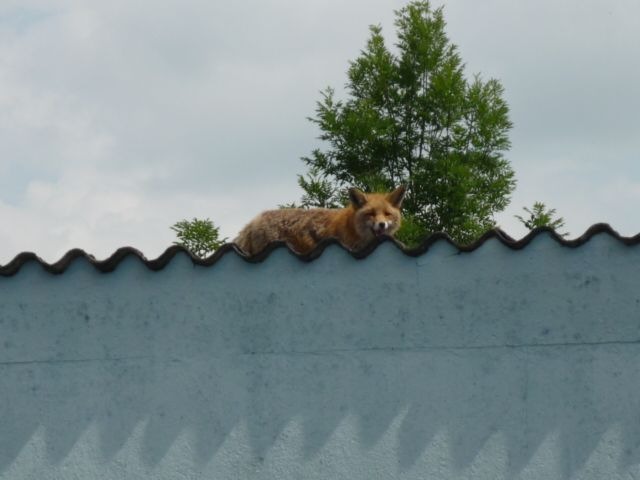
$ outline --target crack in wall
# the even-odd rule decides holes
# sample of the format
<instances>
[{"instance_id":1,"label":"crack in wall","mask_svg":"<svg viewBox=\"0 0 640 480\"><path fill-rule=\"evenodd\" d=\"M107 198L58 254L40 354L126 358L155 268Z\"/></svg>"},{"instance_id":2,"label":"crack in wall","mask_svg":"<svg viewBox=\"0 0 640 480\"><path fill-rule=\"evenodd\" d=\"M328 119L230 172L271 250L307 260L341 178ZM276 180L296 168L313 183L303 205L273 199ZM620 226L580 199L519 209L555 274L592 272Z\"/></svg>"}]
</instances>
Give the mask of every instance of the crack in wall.
<instances>
[{"instance_id":1,"label":"crack in wall","mask_svg":"<svg viewBox=\"0 0 640 480\"><path fill-rule=\"evenodd\" d=\"M632 346L640 346L640 340L613 340L611 341L587 342L562 342L542 344L531 343L527 344L480 345L474 346L447 346L405 347L399 348L391 347L349 348L324 349L300 351L294 350L267 350L239 352L229 352L225 355L210 354L206 356L214 360L218 359L238 357L273 356L315 356L338 355L356 353L392 353L403 354L449 351L453 352L460 351L511 350L542 349L619 346L627 347ZM193 357L166 357L150 355L142 355L138 356L81 358L77 359L41 359L0 361L0 366L44 365L83 363L99 363L122 362L142 360L166 360L177 364L187 359L203 357L205 355L197 355Z\"/></svg>"}]
</instances>

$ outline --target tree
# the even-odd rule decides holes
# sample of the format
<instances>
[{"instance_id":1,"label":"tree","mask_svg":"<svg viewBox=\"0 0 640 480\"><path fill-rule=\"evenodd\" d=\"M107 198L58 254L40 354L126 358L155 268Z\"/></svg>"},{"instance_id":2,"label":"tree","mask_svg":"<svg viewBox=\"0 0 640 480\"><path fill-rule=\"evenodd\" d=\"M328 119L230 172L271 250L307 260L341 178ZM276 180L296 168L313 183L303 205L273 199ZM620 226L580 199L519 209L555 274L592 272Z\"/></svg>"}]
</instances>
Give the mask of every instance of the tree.
<instances>
[{"instance_id":1,"label":"tree","mask_svg":"<svg viewBox=\"0 0 640 480\"><path fill-rule=\"evenodd\" d=\"M293 208L309 208L313 207L322 208L337 208L345 205L348 201L346 193L337 188L335 184L324 176L319 169L312 167L308 173L306 178L301 175L298 176L298 184L305 192L299 204L292 202L278 205L280 209Z\"/></svg>"},{"instance_id":2,"label":"tree","mask_svg":"<svg viewBox=\"0 0 640 480\"><path fill-rule=\"evenodd\" d=\"M184 220L177 222L170 228L175 231L178 239L174 244L183 246L194 255L201 258L205 258L216 250L225 243L227 239L219 239L219 227L216 227L212 221L208 219L202 220L195 218L192 221Z\"/></svg>"},{"instance_id":3,"label":"tree","mask_svg":"<svg viewBox=\"0 0 640 480\"><path fill-rule=\"evenodd\" d=\"M564 227L564 219L561 217L554 219L556 213L556 209L547 209L545 204L541 202L535 202L532 209L523 206L523 210L529 214L529 218L524 218L519 215L514 215L524 226L530 230L540 227L548 227L557 230ZM569 232L561 233L555 232L564 237L568 236Z\"/></svg>"},{"instance_id":4,"label":"tree","mask_svg":"<svg viewBox=\"0 0 640 480\"><path fill-rule=\"evenodd\" d=\"M442 8L432 9L428 1L414 1L396 12L397 44L393 52L387 48L380 26L370 26L370 39L358 58L349 64L346 100L336 100L334 90L329 87L322 92L314 116L308 119L319 127L326 149L314 149L310 156L301 158L310 169L306 176L299 175L298 181L304 192L302 206L342 206L346 187L356 186L366 191L389 190L403 183L410 187L403 208L408 220L397 236L412 243L432 232L444 231L460 242L471 241L494 225L493 215L506 207L515 184L514 174L503 154L509 147L508 131L512 128L501 84L495 78L484 82L478 74L469 82L465 77L463 64L457 48L446 35Z\"/></svg>"}]
</instances>

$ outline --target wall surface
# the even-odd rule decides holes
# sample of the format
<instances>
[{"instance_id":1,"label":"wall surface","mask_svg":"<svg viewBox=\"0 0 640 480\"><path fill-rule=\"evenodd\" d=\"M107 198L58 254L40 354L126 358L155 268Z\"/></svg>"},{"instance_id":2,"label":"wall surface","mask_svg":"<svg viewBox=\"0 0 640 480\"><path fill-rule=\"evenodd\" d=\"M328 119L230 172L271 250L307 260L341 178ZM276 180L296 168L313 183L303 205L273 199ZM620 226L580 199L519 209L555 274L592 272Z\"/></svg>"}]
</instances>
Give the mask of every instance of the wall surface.
<instances>
[{"instance_id":1,"label":"wall surface","mask_svg":"<svg viewBox=\"0 0 640 480\"><path fill-rule=\"evenodd\" d=\"M509 248L493 237L471 252L461 252L444 240L435 242L426 253L413 258L386 241L365 259L356 259L334 244L312 262L303 262L284 249L275 249L262 263L249 263L231 251L209 267L195 265L185 253L179 253L159 271L152 271L134 256L126 256L111 273L101 273L85 259L75 259L60 276L46 272L36 261L26 262L13 276L0 276L0 479L426 479L640 479L640 246L630 246L603 232L576 248L560 244L544 231L522 249Z\"/></svg>"}]
</instances>

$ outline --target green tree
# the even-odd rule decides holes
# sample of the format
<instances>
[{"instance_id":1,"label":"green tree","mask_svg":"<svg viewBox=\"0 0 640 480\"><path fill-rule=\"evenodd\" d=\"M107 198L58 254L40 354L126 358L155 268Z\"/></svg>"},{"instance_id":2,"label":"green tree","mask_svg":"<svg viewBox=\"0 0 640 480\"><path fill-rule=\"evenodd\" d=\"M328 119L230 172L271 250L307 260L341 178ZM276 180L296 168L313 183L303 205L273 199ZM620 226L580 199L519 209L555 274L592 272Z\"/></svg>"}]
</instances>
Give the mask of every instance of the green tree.
<instances>
[{"instance_id":1,"label":"green tree","mask_svg":"<svg viewBox=\"0 0 640 480\"><path fill-rule=\"evenodd\" d=\"M560 236L565 237L569 235L569 232L559 233L557 231L565 226L563 217L555 218L556 210L554 209L547 209L545 204L541 202L535 202L532 209L526 207L522 207L529 216L527 219L519 215L514 215L524 226L530 230L540 227L547 227L551 228L557 232Z\"/></svg>"},{"instance_id":2,"label":"green tree","mask_svg":"<svg viewBox=\"0 0 640 480\"><path fill-rule=\"evenodd\" d=\"M195 218L192 221L184 220L178 222L169 228L176 232L178 240L174 244L183 246L197 257L204 258L211 254L226 242L227 238L219 239L219 230L210 219L203 220Z\"/></svg>"},{"instance_id":3,"label":"green tree","mask_svg":"<svg viewBox=\"0 0 640 480\"><path fill-rule=\"evenodd\" d=\"M408 219L397 237L412 244L429 233L443 230L460 242L472 240L494 225L493 215L506 207L515 184L514 174L503 154L509 147L508 131L512 127L501 84L495 78L484 82L478 74L470 81L465 78L463 64L457 48L447 37L442 8L432 9L428 1L414 1L396 12L397 44L393 52L386 46L380 26L370 26L370 39L358 58L350 62L345 100L337 100L333 88L326 88L317 104L316 115L308 119L319 127L325 148L313 150L310 156L301 158L310 169L307 175L297 177L304 194L301 205L331 207L343 204L345 187L356 186L366 191L389 190L402 183L410 187L402 207Z\"/></svg>"}]
</instances>

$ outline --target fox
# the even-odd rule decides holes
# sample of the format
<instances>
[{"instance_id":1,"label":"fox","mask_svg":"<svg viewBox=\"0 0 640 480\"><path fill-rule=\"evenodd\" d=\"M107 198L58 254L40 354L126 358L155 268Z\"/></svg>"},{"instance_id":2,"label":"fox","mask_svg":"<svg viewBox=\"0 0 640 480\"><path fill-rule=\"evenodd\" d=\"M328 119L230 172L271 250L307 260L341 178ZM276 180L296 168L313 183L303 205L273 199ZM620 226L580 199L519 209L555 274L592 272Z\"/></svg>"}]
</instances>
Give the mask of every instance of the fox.
<instances>
[{"instance_id":1,"label":"fox","mask_svg":"<svg viewBox=\"0 0 640 480\"><path fill-rule=\"evenodd\" d=\"M401 208L407 189L405 184L388 193L365 193L354 186L348 190L349 204L344 208L335 209L329 208L314 208L310 209L292 208L264 211L247 224L233 241L242 252L249 256L259 253L272 241L284 241L297 254L306 254L313 250L322 240L332 238L336 239L349 250L356 251L362 249L376 238L384 235L393 236L401 226L402 217Z\"/></svg>"}]
</instances>

